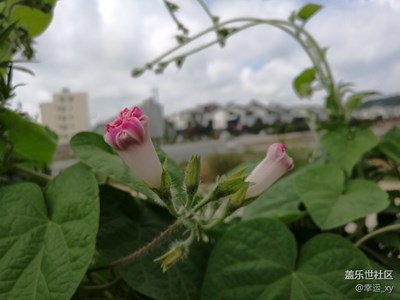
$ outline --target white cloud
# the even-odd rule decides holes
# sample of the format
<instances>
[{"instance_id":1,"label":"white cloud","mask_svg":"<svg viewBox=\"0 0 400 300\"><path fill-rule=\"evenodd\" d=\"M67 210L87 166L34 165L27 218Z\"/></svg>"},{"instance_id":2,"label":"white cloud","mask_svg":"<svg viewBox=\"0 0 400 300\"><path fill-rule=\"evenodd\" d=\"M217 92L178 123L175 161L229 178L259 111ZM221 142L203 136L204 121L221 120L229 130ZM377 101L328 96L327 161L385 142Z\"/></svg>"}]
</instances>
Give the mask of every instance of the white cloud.
<instances>
[{"instance_id":1,"label":"white cloud","mask_svg":"<svg viewBox=\"0 0 400 300\"><path fill-rule=\"evenodd\" d=\"M148 72L138 79L130 77L131 70L144 64L175 45L174 36L177 30L161 1L101 0L69 0L58 2L53 22L50 27L37 41L37 56L39 63L27 65L37 74L33 77L18 73L15 77L15 83L26 82L27 86L19 88L14 103L21 101L26 110L33 114L38 113L38 102L51 98L51 94L66 86L75 91L85 91L89 93L91 114L94 123L112 116L122 107L136 105L151 94L153 87L159 89L161 103L165 106L164 112L170 113L212 101L226 103L230 101L245 102L255 97L264 102L299 103L292 89L292 78L304 68L310 66L308 58L297 43L278 29L262 25L237 34L229 40L223 50L216 46L188 58L180 71L171 65L161 77ZM397 30L400 26L398 1L392 0L339 0L323 2L326 7L311 20L307 27L321 45L329 47L328 56L336 79L351 81L360 89L377 89L385 93L399 92L400 66L397 55L400 51L400 41ZM298 1L282 0L220 0L210 1L212 10L224 20L242 16L270 18L286 18L298 5ZM211 23L196 1L176 0L181 7L177 16L184 22L193 34ZM216 37L213 32L207 39Z\"/></svg>"}]
</instances>

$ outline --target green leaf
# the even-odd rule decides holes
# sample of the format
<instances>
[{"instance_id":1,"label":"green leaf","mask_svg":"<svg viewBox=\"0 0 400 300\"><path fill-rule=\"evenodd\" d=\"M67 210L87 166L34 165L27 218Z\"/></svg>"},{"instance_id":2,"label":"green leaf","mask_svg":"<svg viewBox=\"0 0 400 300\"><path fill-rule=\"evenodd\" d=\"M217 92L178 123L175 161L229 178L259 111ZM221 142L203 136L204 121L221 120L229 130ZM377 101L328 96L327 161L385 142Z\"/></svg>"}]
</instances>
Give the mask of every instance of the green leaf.
<instances>
[{"instance_id":1,"label":"green leaf","mask_svg":"<svg viewBox=\"0 0 400 300\"><path fill-rule=\"evenodd\" d=\"M307 21L322 8L322 6L318 4L310 3L311 4L307 4L301 8L297 14L297 18L298 18L305 22Z\"/></svg>"},{"instance_id":2,"label":"green leaf","mask_svg":"<svg viewBox=\"0 0 400 300\"><path fill-rule=\"evenodd\" d=\"M398 143L400 143L400 127L394 127L385 133L385 135L381 138L385 141L394 141Z\"/></svg>"},{"instance_id":3,"label":"green leaf","mask_svg":"<svg viewBox=\"0 0 400 300\"><path fill-rule=\"evenodd\" d=\"M351 173L352 169L357 162L363 155L367 151L371 149L377 145L379 141L378 137L369 129L362 128L358 128L351 132L348 128L342 127L343 128L338 128L328 131L321 139L321 144L331 157L333 162L344 169L349 174Z\"/></svg>"},{"instance_id":4,"label":"green leaf","mask_svg":"<svg viewBox=\"0 0 400 300\"><path fill-rule=\"evenodd\" d=\"M105 257L112 261L128 255L151 241L170 225L174 221L165 210L143 201L136 201L126 193L103 186L101 190L101 217L100 228L97 241L98 251ZM164 274L159 265L153 260L166 252L169 244L177 239L180 235L174 235L161 245L138 260L120 268L119 272L126 282L135 290L153 299L160 300L193 299L198 299L200 288L205 270L208 257L208 245L195 243L190 249L189 256L175 265Z\"/></svg>"},{"instance_id":5,"label":"green leaf","mask_svg":"<svg viewBox=\"0 0 400 300\"><path fill-rule=\"evenodd\" d=\"M18 159L31 162L35 165L42 166L45 164L49 165L52 161L53 155L56 149L57 139L57 135L49 129L26 119L13 111L4 108L0 110L0 123L4 128L6 136L10 139L13 145L14 157Z\"/></svg>"},{"instance_id":6,"label":"green leaf","mask_svg":"<svg viewBox=\"0 0 400 300\"><path fill-rule=\"evenodd\" d=\"M346 107L351 110L353 110L357 108L365 99L366 98L371 97L369 96L379 95L379 93L375 91L368 91L364 92L360 92L352 94L347 100L346 103Z\"/></svg>"},{"instance_id":7,"label":"green leaf","mask_svg":"<svg viewBox=\"0 0 400 300\"><path fill-rule=\"evenodd\" d=\"M27 6L21 5L17 5L13 10L11 15L11 19L18 22L18 27L24 27L28 32L30 36L34 37L39 35L44 32L50 23L52 19L52 12L46 13L38 9ZM56 0L42 0L43 4L48 4L54 7Z\"/></svg>"},{"instance_id":8,"label":"green leaf","mask_svg":"<svg viewBox=\"0 0 400 300\"><path fill-rule=\"evenodd\" d=\"M389 286L393 287L393 292L389 294L388 291L384 293L385 298L383 299L388 300L398 300L400 297L400 282L399 280L389 279L382 279L384 280L379 280L379 284L381 285L381 289L384 289L385 286ZM389 270L393 270L394 271L392 275L396 279L400 278L400 273L396 271L394 267L393 269L393 266L389 267L385 267L379 264L374 261L370 260L370 263L372 267L372 269L379 271ZM397 264L398 263L398 259L394 258L393 259L397 260Z\"/></svg>"},{"instance_id":9,"label":"green leaf","mask_svg":"<svg viewBox=\"0 0 400 300\"><path fill-rule=\"evenodd\" d=\"M132 70L131 75L131 76L136 78L141 76L145 71L145 69L137 68L136 68Z\"/></svg>"},{"instance_id":10,"label":"green leaf","mask_svg":"<svg viewBox=\"0 0 400 300\"><path fill-rule=\"evenodd\" d=\"M179 7L179 6L174 3L173 3L169 1L164 1L164 2L168 9L169 10L173 13L177 11L178 11Z\"/></svg>"},{"instance_id":11,"label":"green leaf","mask_svg":"<svg viewBox=\"0 0 400 300\"><path fill-rule=\"evenodd\" d=\"M322 166L315 166L309 169L300 176L296 178L294 187L315 223L322 229L327 230L343 225L372 213L377 213L383 210L389 205L387 193L381 190L374 182L361 179L351 180L346 183L344 172L335 166L326 165Z\"/></svg>"},{"instance_id":12,"label":"green leaf","mask_svg":"<svg viewBox=\"0 0 400 300\"><path fill-rule=\"evenodd\" d=\"M309 68L304 70L295 78L293 83L295 92L297 93L299 97L303 98L306 97L310 97L313 93L312 83L315 81L316 77L316 72L314 68Z\"/></svg>"},{"instance_id":13,"label":"green leaf","mask_svg":"<svg viewBox=\"0 0 400 300\"><path fill-rule=\"evenodd\" d=\"M11 33L12 32L14 31L16 26L16 22L13 22L5 28L0 32L0 44L4 46Z\"/></svg>"},{"instance_id":14,"label":"green leaf","mask_svg":"<svg viewBox=\"0 0 400 300\"><path fill-rule=\"evenodd\" d=\"M89 168L80 164L66 170L52 180L43 193L37 185L30 183L23 183L0 188L0 220L1 236L0 259L0 299L32 300L37 299L51 299L66 300L70 299L85 273L94 253L96 233L98 228L99 210L97 184Z\"/></svg>"},{"instance_id":15,"label":"green leaf","mask_svg":"<svg viewBox=\"0 0 400 300\"><path fill-rule=\"evenodd\" d=\"M400 163L400 143L397 143L393 141L384 141L379 144L379 149L389 158L393 160L398 163Z\"/></svg>"},{"instance_id":16,"label":"green leaf","mask_svg":"<svg viewBox=\"0 0 400 300\"><path fill-rule=\"evenodd\" d=\"M155 194L138 178L133 174L123 161L104 140L103 136L92 132L81 132L72 137L70 144L71 148L77 157L84 163L89 166L94 170L107 176L118 182L122 183L147 196L148 197L153 198Z\"/></svg>"},{"instance_id":17,"label":"green leaf","mask_svg":"<svg viewBox=\"0 0 400 300\"><path fill-rule=\"evenodd\" d=\"M211 255L202 289L201 299L207 300L222 299L230 300L255 299L270 300L293 299L299 300L306 299L369 299L376 296L372 293L356 293L355 284L366 283L362 280L358 281L344 279L346 270L367 270L371 268L367 259L362 253L348 241L337 235L329 234L322 234L315 237L306 243L298 255L295 239L289 230L280 221L264 218L245 221L231 227L217 243Z\"/></svg>"},{"instance_id":18,"label":"green leaf","mask_svg":"<svg viewBox=\"0 0 400 300\"><path fill-rule=\"evenodd\" d=\"M175 63L178 68L182 68L183 64L185 60L185 56L180 56L175 59Z\"/></svg>"},{"instance_id":19,"label":"green leaf","mask_svg":"<svg viewBox=\"0 0 400 300\"><path fill-rule=\"evenodd\" d=\"M382 140L379 145L379 149L388 157L398 163L400 163L400 127L394 127L388 131L382 138Z\"/></svg>"},{"instance_id":20,"label":"green leaf","mask_svg":"<svg viewBox=\"0 0 400 300\"><path fill-rule=\"evenodd\" d=\"M243 219L248 220L263 217L273 217L278 218L283 221L291 221L303 217L305 213L299 210L300 202L300 198L294 189L292 188L296 179L302 172L297 171L283 178L276 183L269 189L257 198L254 202L247 206L243 215Z\"/></svg>"}]
</instances>

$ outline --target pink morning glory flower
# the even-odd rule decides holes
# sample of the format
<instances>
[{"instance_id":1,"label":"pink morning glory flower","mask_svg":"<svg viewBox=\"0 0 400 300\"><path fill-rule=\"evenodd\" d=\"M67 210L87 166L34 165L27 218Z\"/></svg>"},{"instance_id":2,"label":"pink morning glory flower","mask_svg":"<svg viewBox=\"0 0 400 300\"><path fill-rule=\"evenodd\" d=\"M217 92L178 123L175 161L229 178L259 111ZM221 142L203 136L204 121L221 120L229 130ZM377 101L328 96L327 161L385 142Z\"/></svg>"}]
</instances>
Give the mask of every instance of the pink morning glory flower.
<instances>
[{"instance_id":1,"label":"pink morning glory flower","mask_svg":"<svg viewBox=\"0 0 400 300\"><path fill-rule=\"evenodd\" d=\"M159 188L161 184L162 167L149 134L148 124L150 119L137 107L135 107L130 110L127 108L121 111L114 121L107 124L106 126L105 141L114 148L130 169L151 188Z\"/></svg>"},{"instance_id":2,"label":"pink morning glory flower","mask_svg":"<svg viewBox=\"0 0 400 300\"><path fill-rule=\"evenodd\" d=\"M267 189L277 180L293 168L293 159L287 155L285 145L280 143L273 143L268 149L266 156L255 168L246 179L250 184L245 197L246 199L255 197L261 194Z\"/></svg>"}]
</instances>

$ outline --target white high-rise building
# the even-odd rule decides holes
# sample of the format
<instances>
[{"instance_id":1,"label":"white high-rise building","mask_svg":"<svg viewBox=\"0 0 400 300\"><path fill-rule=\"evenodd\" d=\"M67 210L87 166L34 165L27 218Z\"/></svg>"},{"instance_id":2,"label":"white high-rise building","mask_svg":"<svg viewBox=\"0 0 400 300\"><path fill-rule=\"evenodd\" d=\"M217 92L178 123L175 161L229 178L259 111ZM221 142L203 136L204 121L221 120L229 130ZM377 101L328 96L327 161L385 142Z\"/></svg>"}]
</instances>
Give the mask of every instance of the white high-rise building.
<instances>
[{"instance_id":1,"label":"white high-rise building","mask_svg":"<svg viewBox=\"0 0 400 300\"><path fill-rule=\"evenodd\" d=\"M41 103L40 107L42 123L48 126L58 134L59 138L59 145L67 145L72 136L81 131L86 131L90 129L90 125L88 107L88 98L87 94L82 92L76 93L71 93L68 89L64 89L59 93L53 94L53 101L48 103Z\"/></svg>"}]
</instances>

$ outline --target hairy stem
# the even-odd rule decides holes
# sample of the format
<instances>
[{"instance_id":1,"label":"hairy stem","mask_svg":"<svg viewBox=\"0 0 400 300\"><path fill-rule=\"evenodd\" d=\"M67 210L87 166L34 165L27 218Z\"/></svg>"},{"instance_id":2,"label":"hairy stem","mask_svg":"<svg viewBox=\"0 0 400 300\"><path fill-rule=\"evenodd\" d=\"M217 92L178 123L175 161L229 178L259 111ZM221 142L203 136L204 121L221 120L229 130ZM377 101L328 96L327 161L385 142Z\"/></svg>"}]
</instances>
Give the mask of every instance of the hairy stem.
<instances>
[{"instance_id":1,"label":"hairy stem","mask_svg":"<svg viewBox=\"0 0 400 300\"><path fill-rule=\"evenodd\" d=\"M197 0L197 1L200 5L211 20L215 27L216 23L215 18L212 14L207 5L203 0Z\"/></svg>"},{"instance_id":2,"label":"hairy stem","mask_svg":"<svg viewBox=\"0 0 400 300\"><path fill-rule=\"evenodd\" d=\"M166 7L168 12L180 31L181 31L186 35L188 34L188 30L178 19L175 14L173 10L171 10L169 2L165 0L163 0L164 3Z\"/></svg>"},{"instance_id":3,"label":"hairy stem","mask_svg":"<svg viewBox=\"0 0 400 300\"><path fill-rule=\"evenodd\" d=\"M20 173L28 176L39 180L44 182L48 182L52 180L53 177L49 175L40 172L34 171L34 170L19 166L15 166L14 169L17 173Z\"/></svg>"},{"instance_id":4,"label":"hairy stem","mask_svg":"<svg viewBox=\"0 0 400 300\"><path fill-rule=\"evenodd\" d=\"M110 282L105 283L98 285L82 285L78 287L79 290L90 291L99 291L108 289L117 283L122 279L119 276Z\"/></svg>"},{"instance_id":5,"label":"hairy stem","mask_svg":"<svg viewBox=\"0 0 400 300\"><path fill-rule=\"evenodd\" d=\"M126 256L114 261L107 265L92 268L87 271L89 272L93 272L120 267L120 266L125 265L134 261L138 259L145 254L153 250L158 246L165 240L170 237L173 232L178 229L181 224L180 220L178 220L171 225L165 230L158 235L157 237L147 244L136 251Z\"/></svg>"}]
</instances>

